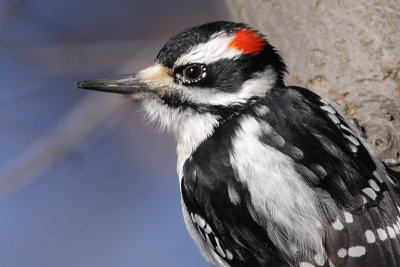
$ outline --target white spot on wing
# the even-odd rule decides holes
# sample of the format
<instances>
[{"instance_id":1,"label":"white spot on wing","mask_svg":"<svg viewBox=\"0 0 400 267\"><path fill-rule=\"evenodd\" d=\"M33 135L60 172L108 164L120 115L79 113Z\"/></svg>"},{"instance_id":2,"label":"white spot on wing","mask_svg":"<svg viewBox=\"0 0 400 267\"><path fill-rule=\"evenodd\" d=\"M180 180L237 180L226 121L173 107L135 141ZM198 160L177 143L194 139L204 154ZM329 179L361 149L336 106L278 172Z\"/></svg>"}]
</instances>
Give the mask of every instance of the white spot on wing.
<instances>
[{"instance_id":1,"label":"white spot on wing","mask_svg":"<svg viewBox=\"0 0 400 267\"><path fill-rule=\"evenodd\" d=\"M206 232L206 234L210 234L212 232L211 227L207 224L205 228L204 227L204 232Z\"/></svg>"},{"instance_id":2,"label":"white spot on wing","mask_svg":"<svg viewBox=\"0 0 400 267\"><path fill-rule=\"evenodd\" d=\"M380 183L383 183L383 181L379 174L378 175L377 171L374 171L373 174L378 180Z\"/></svg>"},{"instance_id":3,"label":"white spot on wing","mask_svg":"<svg viewBox=\"0 0 400 267\"><path fill-rule=\"evenodd\" d=\"M332 225L335 230L339 230L339 231L344 229L344 227L342 223L338 217L336 219L332 224Z\"/></svg>"},{"instance_id":4,"label":"white spot on wing","mask_svg":"<svg viewBox=\"0 0 400 267\"><path fill-rule=\"evenodd\" d=\"M348 249L348 255L351 257L360 257L364 255L365 255L366 251L365 247L363 246L353 246Z\"/></svg>"},{"instance_id":5,"label":"white spot on wing","mask_svg":"<svg viewBox=\"0 0 400 267\"><path fill-rule=\"evenodd\" d=\"M396 236L395 230L391 227L389 226L387 226L387 230L390 238L395 238Z\"/></svg>"},{"instance_id":6,"label":"white spot on wing","mask_svg":"<svg viewBox=\"0 0 400 267\"><path fill-rule=\"evenodd\" d=\"M233 258L233 255L230 250L226 249L225 253L226 251L226 257L230 260L234 259Z\"/></svg>"},{"instance_id":7,"label":"white spot on wing","mask_svg":"<svg viewBox=\"0 0 400 267\"><path fill-rule=\"evenodd\" d=\"M376 241L375 234L370 230L366 230L365 232L365 236L367 240L368 243L374 243Z\"/></svg>"},{"instance_id":8,"label":"white spot on wing","mask_svg":"<svg viewBox=\"0 0 400 267\"><path fill-rule=\"evenodd\" d=\"M344 216L346 223L353 223L353 218L352 214L346 211L342 212L344 213Z\"/></svg>"},{"instance_id":9,"label":"white spot on wing","mask_svg":"<svg viewBox=\"0 0 400 267\"><path fill-rule=\"evenodd\" d=\"M345 130L349 132L349 133L353 133L353 131L349 128L342 124L340 124L340 127Z\"/></svg>"},{"instance_id":10,"label":"white spot on wing","mask_svg":"<svg viewBox=\"0 0 400 267\"><path fill-rule=\"evenodd\" d=\"M369 197L374 200L376 199L377 195L373 189L369 187L362 189L362 193L363 192Z\"/></svg>"},{"instance_id":11,"label":"white spot on wing","mask_svg":"<svg viewBox=\"0 0 400 267\"><path fill-rule=\"evenodd\" d=\"M337 254L340 258L344 258L347 254L347 250L345 248L341 248L337 251Z\"/></svg>"},{"instance_id":12,"label":"white spot on wing","mask_svg":"<svg viewBox=\"0 0 400 267\"><path fill-rule=\"evenodd\" d=\"M340 121L337 116L330 113L327 114L328 116L334 123L339 124L340 124Z\"/></svg>"},{"instance_id":13,"label":"white spot on wing","mask_svg":"<svg viewBox=\"0 0 400 267\"><path fill-rule=\"evenodd\" d=\"M369 182L369 184L371 187L372 188L377 192L381 191L380 190L380 188L374 180L371 179L367 182Z\"/></svg>"},{"instance_id":14,"label":"white spot on wing","mask_svg":"<svg viewBox=\"0 0 400 267\"><path fill-rule=\"evenodd\" d=\"M203 256L207 258L211 261L216 265L218 266L219 263L222 263L219 256L218 258L216 254L211 248L210 245L205 242L202 235L199 232L197 225L191 221L190 215L187 210L186 206L184 202L182 202L182 210L184 219L189 233L194 240L198 246L199 249Z\"/></svg>"},{"instance_id":15,"label":"white spot on wing","mask_svg":"<svg viewBox=\"0 0 400 267\"><path fill-rule=\"evenodd\" d=\"M226 255L224 251L223 250L220 245L219 240L216 236L215 238L216 244L216 249L219 254L224 258L226 257Z\"/></svg>"},{"instance_id":16,"label":"white spot on wing","mask_svg":"<svg viewBox=\"0 0 400 267\"><path fill-rule=\"evenodd\" d=\"M324 104L326 105L330 105L328 101L329 100L323 99L325 98L320 98L319 101Z\"/></svg>"},{"instance_id":17,"label":"white spot on wing","mask_svg":"<svg viewBox=\"0 0 400 267\"><path fill-rule=\"evenodd\" d=\"M379 239L383 241L387 239L387 234L385 230L381 228L378 228L377 231Z\"/></svg>"},{"instance_id":18,"label":"white spot on wing","mask_svg":"<svg viewBox=\"0 0 400 267\"><path fill-rule=\"evenodd\" d=\"M206 234L210 234L212 231L211 227L207 224L205 228L204 229L204 230Z\"/></svg>"},{"instance_id":19,"label":"white spot on wing","mask_svg":"<svg viewBox=\"0 0 400 267\"><path fill-rule=\"evenodd\" d=\"M197 224L202 228L204 228L205 224L206 224L204 219L197 214L195 214L194 217Z\"/></svg>"},{"instance_id":20,"label":"white spot on wing","mask_svg":"<svg viewBox=\"0 0 400 267\"><path fill-rule=\"evenodd\" d=\"M398 227L397 224L393 224L393 227L396 234L399 234L400 232Z\"/></svg>"},{"instance_id":21,"label":"white spot on wing","mask_svg":"<svg viewBox=\"0 0 400 267\"><path fill-rule=\"evenodd\" d=\"M348 146L349 146L352 153L356 153L358 150L356 146L352 144L348 144Z\"/></svg>"},{"instance_id":22,"label":"white spot on wing","mask_svg":"<svg viewBox=\"0 0 400 267\"><path fill-rule=\"evenodd\" d=\"M321 110L322 109L330 113L331 114L335 114L337 113L335 109L329 105L323 105L325 106L321 106Z\"/></svg>"},{"instance_id":23,"label":"white spot on wing","mask_svg":"<svg viewBox=\"0 0 400 267\"><path fill-rule=\"evenodd\" d=\"M299 265L299 267L316 267L314 265L308 262L300 262Z\"/></svg>"},{"instance_id":24,"label":"white spot on wing","mask_svg":"<svg viewBox=\"0 0 400 267\"><path fill-rule=\"evenodd\" d=\"M360 144L358 140L353 136L344 134L345 137L352 143L356 146L359 146Z\"/></svg>"}]
</instances>

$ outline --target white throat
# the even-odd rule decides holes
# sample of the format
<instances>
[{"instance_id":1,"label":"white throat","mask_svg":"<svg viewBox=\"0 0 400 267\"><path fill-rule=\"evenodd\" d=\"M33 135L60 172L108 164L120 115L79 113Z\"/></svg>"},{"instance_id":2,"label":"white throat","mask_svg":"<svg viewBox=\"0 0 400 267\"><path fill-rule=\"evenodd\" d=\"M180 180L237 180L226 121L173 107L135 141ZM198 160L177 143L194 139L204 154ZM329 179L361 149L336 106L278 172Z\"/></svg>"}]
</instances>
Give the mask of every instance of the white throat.
<instances>
[{"instance_id":1,"label":"white throat","mask_svg":"<svg viewBox=\"0 0 400 267\"><path fill-rule=\"evenodd\" d=\"M153 122L153 121L158 123L160 129L173 134L177 143L177 157L178 155L177 169L180 181L183 175L183 166L185 162L203 141L213 134L214 130L218 124L218 117L207 112L203 113L199 113L194 111L189 108L185 109L169 107L157 99L148 99L143 102L143 105L149 120Z\"/></svg>"},{"instance_id":2,"label":"white throat","mask_svg":"<svg viewBox=\"0 0 400 267\"><path fill-rule=\"evenodd\" d=\"M152 98L144 98L143 105L149 121L158 123L160 129L165 130L173 134L177 142L177 154L178 156L177 169L180 181L182 179L183 171L183 166L186 161L203 141L213 134L214 130L218 125L218 116L207 112L199 113L189 108L171 107L166 104L159 98L155 96ZM255 74L254 77L243 83L242 87L237 92L217 92L210 88L184 88L180 88L176 85L172 85L170 78L166 79L164 74L159 74L165 72L166 69L157 64L141 72L142 77L147 84L151 80L156 80L155 84L162 85L171 90L175 90L184 99L197 104L203 104L225 106L244 103L252 97L261 97L272 88L276 80L276 74L272 69L268 68L262 72ZM164 77L161 83L159 77Z\"/></svg>"}]
</instances>

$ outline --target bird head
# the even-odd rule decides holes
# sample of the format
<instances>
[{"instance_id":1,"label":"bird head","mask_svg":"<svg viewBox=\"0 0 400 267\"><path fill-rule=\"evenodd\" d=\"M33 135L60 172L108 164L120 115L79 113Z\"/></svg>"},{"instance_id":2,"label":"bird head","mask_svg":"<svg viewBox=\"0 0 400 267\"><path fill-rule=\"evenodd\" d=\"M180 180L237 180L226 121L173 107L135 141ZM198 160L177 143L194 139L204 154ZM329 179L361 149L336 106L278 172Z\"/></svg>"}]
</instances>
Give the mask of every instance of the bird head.
<instances>
[{"instance_id":1,"label":"bird head","mask_svg":"<svg viewBox=\"0 0 400 267\"><path fill-rule=\"evenodd\" d=\"M263 35L243 23L223 22L213 22L186 29L170 39L158 54L154 63L147 68L132 74L83 81L75 83L78 88L82 88L130 95L132 98L144 101L158 101L172 108L181 109L190 109L196 111L220 111L230 107L243 105L250 99L261 97L272 87L283 85L283 76L285 72L285 65L275 48L267 42Z\"/></svg>"}]
</instances>

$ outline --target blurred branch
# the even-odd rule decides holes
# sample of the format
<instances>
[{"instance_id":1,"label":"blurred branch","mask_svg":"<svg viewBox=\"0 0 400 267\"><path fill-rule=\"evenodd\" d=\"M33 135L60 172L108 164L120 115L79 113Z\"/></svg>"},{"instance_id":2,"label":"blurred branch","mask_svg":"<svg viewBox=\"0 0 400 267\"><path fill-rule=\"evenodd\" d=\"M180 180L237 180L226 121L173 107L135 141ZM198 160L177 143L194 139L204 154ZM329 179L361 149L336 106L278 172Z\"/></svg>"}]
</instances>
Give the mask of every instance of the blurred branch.
<instances>
[{"instance_id":1,"label":"blurred branch","mask_svg":"<svg viewBox=\"0 0 400 267\"><path fill-rule=\"evenodd\" d=\"M132 103L119 95L115 95L95 92L88 95L75 105L48 133L43 135L41 139L26 149L18 156L3 166L0 166L0 198L3 198L16 191L23 186L28 184L43 174L79 144L87 137L112 114L126 114L126 110L130 108ZM99 70L99 63L100 59L105 65L107 57L107 51L116 47L108 47L109 43L104 44L95 44L83 47L87 54L91 58L86 58L80 54L82 62L89 64L92 69ZM127 73L132 71L132 69L149 64L149 55L153 54L156 50L157 42L152 42L146 46L136 49L134 63L130 60L123 66L119 68L119 71ZM58 50L46 55L50 58L54 55L58 64L54 61L53 69L59 67L61 61L65 66L66 62L60 58L64 56L67 62L67 55L60 55L61 51ZM118 43L117 45L126 50L126 45L131 49L126 43ZM79 53L83 53L81 49L77 52L76 57L79 58ZM124 61L126 62L127 54L125 53ZM70 65L77 67L76 63ZM41 52L46 53L44 48Z\"/></svg>"},{"instance_id":2,"label":"blurred branch","mask_svg":"<svg viewBox=\"0 0 400 267\"><path fill-rule=\"evenodd\" d=\"M114 113L118 113L127 108L129 101L119 96L112 96L108 94L92 93L81 100L59 123L53 130L46 134L38 141L24 151L23 153L0 169L0 198L3 198L41 175L68 153L71 149L77 145L95 129L105 118Z\"/></svg>"}]
</instances>

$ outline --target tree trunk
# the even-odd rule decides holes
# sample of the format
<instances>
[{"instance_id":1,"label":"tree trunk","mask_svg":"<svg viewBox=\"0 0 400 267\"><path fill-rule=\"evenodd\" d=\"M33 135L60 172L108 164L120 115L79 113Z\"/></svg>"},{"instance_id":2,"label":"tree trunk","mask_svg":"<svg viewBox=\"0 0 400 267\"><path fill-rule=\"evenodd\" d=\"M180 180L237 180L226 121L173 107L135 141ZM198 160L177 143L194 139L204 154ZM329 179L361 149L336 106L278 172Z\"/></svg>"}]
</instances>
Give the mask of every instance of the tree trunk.
<instances>
[{"instance_id":1,"label":"tree trunk","mask_svg":"<svg viewBox=\"0 0 400 267\"><path fill-rule=\"evenodd\" d=\"M388 163L396 170L400 171L400 41L400 6L398 0L383 0L343 1L329 0L304 1L254 0L224 0L233 20L244 22L266 34L267 38L281 53L287 64L290 75L286 79L286 84L303 86L335 102L347 116L355 120L365 133L369 142L375 145L381 159Z\"/></svg>"}]
</instances>

